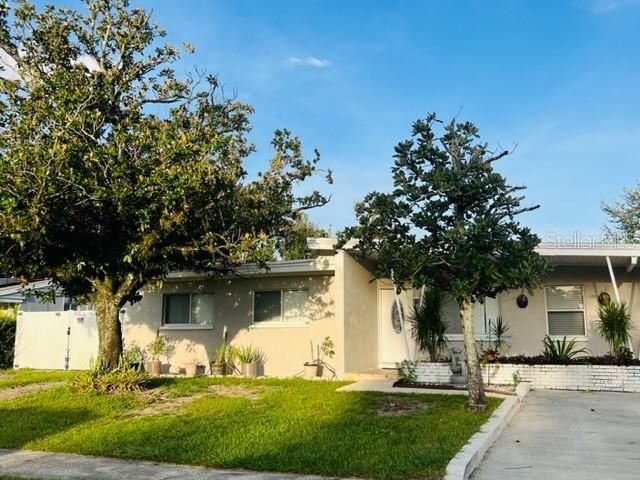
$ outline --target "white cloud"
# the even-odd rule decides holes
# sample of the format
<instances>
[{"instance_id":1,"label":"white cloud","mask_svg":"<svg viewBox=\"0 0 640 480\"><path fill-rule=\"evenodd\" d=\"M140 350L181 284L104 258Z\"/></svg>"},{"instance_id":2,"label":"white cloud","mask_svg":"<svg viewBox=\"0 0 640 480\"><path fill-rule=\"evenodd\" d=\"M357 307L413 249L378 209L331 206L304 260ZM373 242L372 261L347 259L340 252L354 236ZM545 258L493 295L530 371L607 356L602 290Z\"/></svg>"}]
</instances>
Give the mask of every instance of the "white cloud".
<instances>
[{"instance_id":1,"label":"white cloud","mask_svg":"<svg viewBox=\"0 0 640 480\"><path fill-rule=\"evenodd\" d=\"M330 66L331 63L326 59L321 59L311 56L306 57L289 57L288 62L289 64L294 65L307 66L317 68L322 68Z\"/></svg>"},{"instance_id":2,"label":"white cloud","mask_svg":"<svg viewBox=\"0 0 640 480\"><path fill-rule=\"evenodd\" d=\"M600 14L604 14L608 13L629 7L636 6L640 6L640 0L591 0L591 4L590 8L593 13Z\"/></svg>"},{"instance_id":3,"label":"white cloud","mask_svg":"<svg viewBox=\"0 0 640 480\"><path fill-rule=\"evenodd\" d=\"M81 54L76 60L71 62L72 65L79 64L84 65L91 73L95 72L102 71L101 67L93 56L88 54Z\"/></svg>"},{"instance_id":4,"label":"white cloud","mask_svg":"<svg viewBox=\"0 0 640 480\"><path fill-rule=\"evenodd\" d=\"M17 80L21 79L17 69L17 63L14 58L9 55L5 50L0 47L0 77L4 78L8 80Z\"/></svg>"}]
</instances>

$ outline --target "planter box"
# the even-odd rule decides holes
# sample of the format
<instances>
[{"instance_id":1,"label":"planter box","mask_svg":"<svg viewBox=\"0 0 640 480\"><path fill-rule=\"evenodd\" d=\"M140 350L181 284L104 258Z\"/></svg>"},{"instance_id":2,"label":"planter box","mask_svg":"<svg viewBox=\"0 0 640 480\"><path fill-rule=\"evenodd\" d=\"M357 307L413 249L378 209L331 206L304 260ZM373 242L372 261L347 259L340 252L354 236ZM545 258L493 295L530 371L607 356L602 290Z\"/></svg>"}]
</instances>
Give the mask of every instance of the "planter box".
<instances>
[{"instance_id":1,"label":"planter box","mask_svg":"<svg viewBox=\"0 0 640 480\"><path fill-rule=\"evenodd\" d=\"M485 384L509 385L514 384L515 380L529 382L532 388L539 389L577 390L624 392L640 392L640 366L581 365L535 365L513 364L489 364L482 368L483 377ZM450 375L449 364L437 363L419 362L416 367L417 381L424 383L439 384L448 384Z\"/></svg>"}]
</instances>

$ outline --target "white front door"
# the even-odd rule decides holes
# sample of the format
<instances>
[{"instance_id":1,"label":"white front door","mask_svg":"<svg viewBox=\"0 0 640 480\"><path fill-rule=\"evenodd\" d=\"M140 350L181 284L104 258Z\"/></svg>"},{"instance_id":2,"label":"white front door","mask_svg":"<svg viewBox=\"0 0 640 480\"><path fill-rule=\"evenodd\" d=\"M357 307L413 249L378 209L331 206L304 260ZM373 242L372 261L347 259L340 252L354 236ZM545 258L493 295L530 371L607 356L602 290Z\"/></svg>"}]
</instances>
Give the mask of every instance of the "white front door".
<instances>
[{"instance_id":1,"label":"white front door","mask_svg":"<svg viewBox=\"0 0 640 480\"><path fill-rule=\"evenodd\" d=\"M407 359L405 339L404 338L405 333L400 322L400 317L397 313L395 294L393 289L378 289L379 353L379 368L395 368L397 363ZM404 291L400 294L400 301L404 313L407 341L411 354L413 354L415 347L415 342L411 339L410 327L408 323L408 317L412 310L412 300L411 291L408 292Z\"/></svg>"}]
</instances>

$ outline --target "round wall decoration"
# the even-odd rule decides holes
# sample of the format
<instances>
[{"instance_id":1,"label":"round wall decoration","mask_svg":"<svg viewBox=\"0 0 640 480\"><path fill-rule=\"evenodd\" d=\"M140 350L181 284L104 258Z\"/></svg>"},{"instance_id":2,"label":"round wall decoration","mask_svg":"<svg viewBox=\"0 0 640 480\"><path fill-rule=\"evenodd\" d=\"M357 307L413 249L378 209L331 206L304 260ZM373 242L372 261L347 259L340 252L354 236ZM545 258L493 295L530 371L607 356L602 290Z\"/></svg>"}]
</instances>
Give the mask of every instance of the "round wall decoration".
<instances>
[{"instance_id":1,"label":"round wall decoration","mask_svg":"<svg viewBox=\"0 0 640 480\"><path fill-rule=\"evenodd\" d=\"M522 293L517 297L516 302L519 308L526 308L528 305L528 297L523 293Z\"/></svg>"},{"instance_id":2,"label":"round wall decoration","mask_svg":"<svg viewBox=\"0 0 640 480\"><path fill-rule=\"evenodd\" d=\"M598 296L598 303L603 306L608 305L611 303L611 298L609 294L607 292L603 291Z\"/></svg>"}]
</instances>

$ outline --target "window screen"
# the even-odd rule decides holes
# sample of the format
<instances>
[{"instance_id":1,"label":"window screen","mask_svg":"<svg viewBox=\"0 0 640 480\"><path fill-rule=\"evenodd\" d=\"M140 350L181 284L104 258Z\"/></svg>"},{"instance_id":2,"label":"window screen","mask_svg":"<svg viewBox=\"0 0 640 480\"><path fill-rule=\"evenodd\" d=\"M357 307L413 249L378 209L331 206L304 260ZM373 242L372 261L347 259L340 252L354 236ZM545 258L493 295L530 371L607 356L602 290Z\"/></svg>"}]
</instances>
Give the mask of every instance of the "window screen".
<instances>
[{"instance_id":1,"label":"window screen","mask_svg":"<svg viewBox=\"0 0 640 480\"><path fill-rule=\"evenodd\" d=\"M581 286L547 286L545 289L546 295L548 330L549 335L565 336L576 335L585 335L585 330L584 301L583 290Z\"/></svg>"},{"instance_id":2,"label":"window screen","mask_svg":"<svg viewBox=\"0 0 640 480\"><path fill-rule=\"evenodd\" d=\"M172 294L164 296L164 324L189 324L190 318L190 294Z\"/></svg>"}]
</instances>

